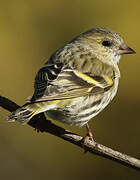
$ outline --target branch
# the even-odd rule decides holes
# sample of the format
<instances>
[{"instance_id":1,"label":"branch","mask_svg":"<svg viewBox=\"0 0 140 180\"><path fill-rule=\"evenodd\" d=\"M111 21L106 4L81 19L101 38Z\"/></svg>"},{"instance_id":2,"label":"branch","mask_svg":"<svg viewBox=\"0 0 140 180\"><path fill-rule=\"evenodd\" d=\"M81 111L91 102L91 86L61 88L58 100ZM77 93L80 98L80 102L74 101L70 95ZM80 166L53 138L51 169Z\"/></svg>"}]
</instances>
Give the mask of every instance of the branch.
<instances>
[{"instance_id":1,"label":"branch","mask_svg":"<svg viewBox=\"0 0 140 180\"><path fill-rule=\"evenodd\" d=\"M42 132L46 132L56 136L80 147L85 149L89 152L96 155L101 156L105 158L110 159L114 161L124 165L130 167L134 169L140 170L140 160L139 160L135 158L119 152L112 149L96 142L94 142L88 141L84 147L83 146L82 142L81 144L82 137L76 134L65 129L54 124L50 121L46 120L44 113L40 113L32 118L28 124L30 126ZM16 109L20 107L15 103L8 99L4 97L0 96L0 106L7 110L11 112L15 111Z\"/></svg>"}]
</instances>

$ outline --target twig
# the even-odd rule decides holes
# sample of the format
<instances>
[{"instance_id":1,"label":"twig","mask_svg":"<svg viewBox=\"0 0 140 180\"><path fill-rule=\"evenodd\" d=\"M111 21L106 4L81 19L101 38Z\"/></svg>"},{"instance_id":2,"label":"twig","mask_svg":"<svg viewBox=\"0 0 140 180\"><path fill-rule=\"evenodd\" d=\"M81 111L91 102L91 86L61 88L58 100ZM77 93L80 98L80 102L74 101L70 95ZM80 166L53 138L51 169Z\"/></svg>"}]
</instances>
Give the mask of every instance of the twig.
<instances>
[{"instance_id":1,"label":"twig","mask_svg":"<svg viewBox=\"0 0 140 180\"><path fill-rule=\"evenodd\" d=\"M81 143L82 137L76 134L65 129L54 124L50 121L46 120L44 113L42 113L33 117L28 124L29 125L34 128L42 132L46 132L52 134L65 140L82 148L83 148L83 144ZM96 142L94 143L90 141L89 140L85 146L84 144L84 149L85 149L89 152L103 157L107 158L124 165L135 169L140 170L140 160L139 160L135 158L119 152L112 149ZM20 107L15 103L8 99L4 97L0 96L0 106L7 110L11 112L15 111L16 109Z\"/></svg>"}]
</instances>

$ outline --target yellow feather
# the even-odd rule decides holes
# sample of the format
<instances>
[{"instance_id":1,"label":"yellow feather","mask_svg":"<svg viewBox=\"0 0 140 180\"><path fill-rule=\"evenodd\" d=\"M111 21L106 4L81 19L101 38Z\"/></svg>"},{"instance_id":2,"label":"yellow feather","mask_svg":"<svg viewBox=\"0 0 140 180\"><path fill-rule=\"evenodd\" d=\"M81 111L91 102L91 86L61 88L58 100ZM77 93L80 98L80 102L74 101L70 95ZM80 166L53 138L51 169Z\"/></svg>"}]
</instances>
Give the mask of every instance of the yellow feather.
<instances>
[{"instance_id":1,"label":"yellow feather","mask_svg":"<svg viewBox=\"0 0 140 180\"><path fill-rule=\"evenodd\" d=\"M99 87L104 88L103 84L102 84L96 80L89 76L80 72L76 71L74 71L77 76L81 78L85 81L89 83Z\"/></svg>"},{"instance_id":2,"label":"yellow feather","mask_svg":"<svg viewBox=\"0 0 140 180\"><path fill-rule=\"evenodd\" d=\"M105 80L110 87L113 83L113 81L110 77L106 75L102 75Z\"/></svg>"}]
</instances>

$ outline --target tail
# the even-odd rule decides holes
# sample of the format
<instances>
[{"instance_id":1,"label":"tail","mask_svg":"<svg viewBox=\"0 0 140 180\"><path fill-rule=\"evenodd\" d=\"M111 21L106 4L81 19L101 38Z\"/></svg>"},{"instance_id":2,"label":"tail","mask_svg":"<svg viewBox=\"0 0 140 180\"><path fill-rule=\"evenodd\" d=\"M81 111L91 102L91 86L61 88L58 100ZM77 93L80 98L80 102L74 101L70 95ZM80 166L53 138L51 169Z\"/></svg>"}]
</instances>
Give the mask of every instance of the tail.
<instances>
[{"instance_id":1,"label":"tail","mask_svg":"<svg viewBox=\"0 0 140 180\"><path fill-rule=\"evenodd\" d=\"M36 113L33 109L30 108L30 105L25 105L15 111L13 112L12 113L12 114L7 117L6 120L10 122L18 121L22 123L28 123L30 120Z\"/></svg>"}]
</instances>

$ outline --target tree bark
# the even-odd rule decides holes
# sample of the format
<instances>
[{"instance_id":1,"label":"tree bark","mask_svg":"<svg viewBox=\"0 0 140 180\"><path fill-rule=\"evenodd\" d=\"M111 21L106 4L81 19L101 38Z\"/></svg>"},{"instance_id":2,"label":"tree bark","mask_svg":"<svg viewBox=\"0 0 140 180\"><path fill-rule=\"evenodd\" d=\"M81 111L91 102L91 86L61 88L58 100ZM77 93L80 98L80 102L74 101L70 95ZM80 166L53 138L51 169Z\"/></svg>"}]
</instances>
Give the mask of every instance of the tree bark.
<instances>
[{"instance_id":1,"label":"tree bark","mask_svg":"<svg viewBox=\"0 0 140 180\"><path fill-rule=\"evenodd\" d=\"M51 121L47 120L44 114L45 113L40 113L32 118L29 122L28 125L36 129L41 132L46 132L56 136L66 141L82 148L90 153L109 159L124 165L130 167L134 169L140 170L140 160L117 151L103 145L96 142L88 141L83 146L82 139L83 137L67 130L52 123ZM0 106L5 109L11 112L12 112L19 108L20 106L15 103L7 98L0 96Z\"/></svg>"}]
</instances>

